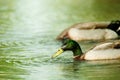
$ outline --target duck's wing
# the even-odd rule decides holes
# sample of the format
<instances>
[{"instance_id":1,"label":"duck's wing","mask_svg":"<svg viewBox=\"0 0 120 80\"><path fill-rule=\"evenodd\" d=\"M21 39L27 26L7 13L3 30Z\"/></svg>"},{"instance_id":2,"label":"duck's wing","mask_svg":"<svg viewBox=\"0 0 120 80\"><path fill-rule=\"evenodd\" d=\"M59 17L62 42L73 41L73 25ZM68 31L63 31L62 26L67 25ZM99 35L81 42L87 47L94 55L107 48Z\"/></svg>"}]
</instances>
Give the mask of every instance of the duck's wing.
<instances>
[{"instance_id":1,"label":"duck's wing","mask_svg":"<svg viewBox=\"0 0 120 80\"><path fill-rule=\"evenodd\" d=\"M92 50L99 50L112 49L120 49L120 40L115 40L117 41L104 43L94 46L96 47L92 48Z\"/></svg>"},{"instance_id":2,"label":"duck's wing","mask_svg":"<svg viewBox=\"0 0 120 80\"><path fill-rule=\"evenodd\" d=\"M85 22L87 23L77 24L75 28L87 30L86 29L88 30L89 29L103 29L107 27L110 23L111 22Z\"/></svg>"},{"instance_id":3,"label":"duck's wing","mask_svg":"<svg viewBox=\"0 0 120 80\"><path fill-rule=\"evenodd\" d=\"M110 42L106 43L105 43L97 45L90 50L102 50L114 48L114 44Z\"/></svg>"}]
</instances>

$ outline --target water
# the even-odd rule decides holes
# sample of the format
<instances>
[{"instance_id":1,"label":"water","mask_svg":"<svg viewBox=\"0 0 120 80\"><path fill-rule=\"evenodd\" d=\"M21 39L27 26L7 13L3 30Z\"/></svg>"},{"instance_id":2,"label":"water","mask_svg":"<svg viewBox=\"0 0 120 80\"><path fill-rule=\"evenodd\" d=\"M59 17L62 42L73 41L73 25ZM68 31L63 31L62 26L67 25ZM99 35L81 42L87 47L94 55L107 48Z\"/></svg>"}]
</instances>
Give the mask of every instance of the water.
<instances>
[{"instance_id":1,"label":"water","mask_svg":"<svg viewBox=\"0 0 120 80\"><path fill-rule=\"evenodd\" d=\"M0 80L118 80L120 77L119 78L120 70L120 60L98 61L88 61L76 62L72 60L72 53L70 52L66 52L57 58L53 60L50 58L53 53L60 47L61 43L55 40L56 37L61 31L75 23L93 21L109 21L113 20L120 19L120 4L119 6L120 2L119 0L87 0L89 1L81 0L28 0L0 0ZM98 42L80 42L83 51L86 51L91 47L97 43Z\"/></svg>"}]
</instances>

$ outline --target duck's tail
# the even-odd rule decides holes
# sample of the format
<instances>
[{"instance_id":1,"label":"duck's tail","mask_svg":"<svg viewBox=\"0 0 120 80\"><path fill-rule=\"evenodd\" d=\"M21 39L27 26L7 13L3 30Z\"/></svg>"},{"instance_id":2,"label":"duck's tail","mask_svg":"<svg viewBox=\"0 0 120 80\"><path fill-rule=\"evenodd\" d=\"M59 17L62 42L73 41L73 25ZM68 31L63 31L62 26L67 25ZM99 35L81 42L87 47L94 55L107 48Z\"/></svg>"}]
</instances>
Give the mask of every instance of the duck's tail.
<instances>
[{"instance_id":1,"label":"duck's tail","mask_svg":"<svg viewBox=\"0 0 120 80\"><path fill-rule=\"evenodd\" d=\"M118 30L120 26L120 20L115 20L117 21L111 21L111 22L108 26L107 28L112 30L116 32L117 34L118 32ZM120 31L119 34L117 35L120 35Z\"/></svg>"}]
</instances>

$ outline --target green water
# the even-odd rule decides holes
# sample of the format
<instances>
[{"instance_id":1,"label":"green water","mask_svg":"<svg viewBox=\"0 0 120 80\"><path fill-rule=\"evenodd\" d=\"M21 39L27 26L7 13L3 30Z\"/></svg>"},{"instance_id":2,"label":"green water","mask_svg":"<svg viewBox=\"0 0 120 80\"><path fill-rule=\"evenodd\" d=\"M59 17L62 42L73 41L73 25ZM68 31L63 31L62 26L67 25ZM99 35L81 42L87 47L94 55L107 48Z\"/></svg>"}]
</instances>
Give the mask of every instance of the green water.
<instances>
[{"instance_id":1,"label":"green water","mask_svg":"<svg viewBox=\"0 0 120 80\"><path fill-rule=\"evenodd\" d=\"M53 60L50 58L53 53L60 47L61 43L55 40L56 37L61 31L75 23L81 22L96 21L109 21L113 20L120 19L120 1L118 0L63 0L0 0L0 80L119 80L120 78L119 73L120 75L120 60L100 61L90 61L74 62L72 59L72 53L70 52L66 52L57 58ZM83 51L87 51L90 47L96 44L96 42L80 42L81 46L83 50Z\"/></svg>"}]
</instances>

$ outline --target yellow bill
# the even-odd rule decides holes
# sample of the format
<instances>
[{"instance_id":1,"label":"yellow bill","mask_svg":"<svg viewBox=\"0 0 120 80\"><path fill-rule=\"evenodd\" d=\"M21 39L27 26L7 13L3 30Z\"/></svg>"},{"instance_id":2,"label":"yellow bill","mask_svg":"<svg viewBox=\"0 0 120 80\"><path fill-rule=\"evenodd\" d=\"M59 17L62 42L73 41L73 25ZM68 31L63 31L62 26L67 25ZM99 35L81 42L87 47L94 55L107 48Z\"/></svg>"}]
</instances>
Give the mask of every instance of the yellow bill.
<instances>
[{"instance_id":1,"label":"yellow bill","mask_svg":"<svg viewBox=\"0 0 120 80\"><path fill-rule=\"evenodd\" d=\"M54 54L53 53L52 58L54 58L58 56L63 53L63 49L59 48L61 49L57 49L59 50Z\"/></svg>"}]
</instances>

